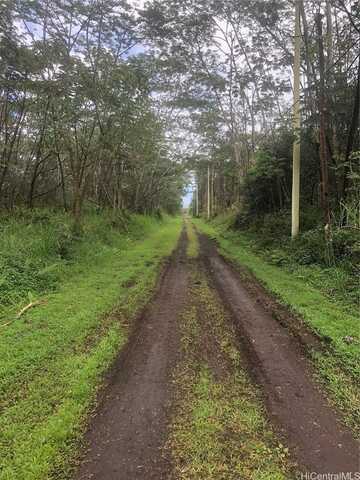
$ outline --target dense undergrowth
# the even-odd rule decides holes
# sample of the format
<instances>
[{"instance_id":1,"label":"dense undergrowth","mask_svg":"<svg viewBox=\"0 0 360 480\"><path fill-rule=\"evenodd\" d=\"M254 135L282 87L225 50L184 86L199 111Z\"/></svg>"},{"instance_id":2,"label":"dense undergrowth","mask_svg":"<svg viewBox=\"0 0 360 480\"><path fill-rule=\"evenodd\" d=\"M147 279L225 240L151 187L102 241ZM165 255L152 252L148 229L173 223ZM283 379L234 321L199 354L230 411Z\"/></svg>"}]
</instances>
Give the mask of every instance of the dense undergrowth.
<instances>
[{"instance_id":1,"label":"dense undergrowth","mask_svg":"<svg viewBox=\"0 0 360 480\"><path fill-rule=\"evenodd\" d=\"M36 211L31 214L20 212L16 218L3 219L1 230L1 246L0 253L2 278L0 342L0 451L0 480L37 480L69 477L71 461L78 451L78 443L102 377L126 339L131 318L148 299L157 277L161 261L176 245L181 223L180 219L167 217L162 220L146 217L117 218L105 213L87 215L84 219L82 237L76 237L72 232L70 218L63 214L46 211ZM28 310L19 319L14 315L23 305L28 303L29 298L41 300L41 304Z\"/></svg>"},{"instance_id":2,"label":"dense undergrowth","mask_svg":"<svg viewBox=\"0 0 360 480\"><path fill-rule=\"evenodd\" d=\"M26 303L44 292L55 291L61 280L68 272L67 267L82 260L88 259L93 260L106 248L119 243L119 233L123 234L122 239L123 247L131 239L141 238L153 225L154 218L142 216L131 216L110 212L89 212L84 219L82 232L79 236L74 230L71 216L58 210L44 209L19 209L7 214L3 213L0 217L0 315L8 312L8 307L22 302Z\"/></svg>"},{"instance_id":3,"label":"dense undergrowth","mask_svg":"<svg viewBox=\"0 0 360 480\"><path fill-rule=\"evenodd\" d=\"M328 390L332 401L344 412L346 421L359 433L360 415L359 388L357 384L360 373L358 297L359 293L355 259L357 258L357 239L351 243L350 252L342 257L338 255L337 264L330 267L315 255L313 264L300 260L310 255L313 248L308 239L312 234L302 236L293 243L285 238L289 230L284 228L284 222L280 228L280 219L273 219L273 223L278 222L278 228L264 239L265 231L270 230L265 222L244 230L236 222L234 213L217 217L212 223L196 220L197 227L217 240L223 254L231 260L248 269L282 302L303 319L309 327L323 339L325 348L323 352L309 352L319 373L319 379ZM298 257L301 244L304 253Z\"/></svg>"},{"instance_id":4,"label":"dense undergrowth","mask_svg":"<svg viewBox=\"0 0 360 480\"><path fill-rule=\"evenodd\" d=\"M241 234L253 251L259 254L269 263L280 267L294 274L295 277L302 278L307 282L343 304L353 307L358 304L359 300L360 244L359 232L354 229L333 227L332 236L332 246L333 254L332 261L329 262L329 252L325 240L323 227L319 226L321 221L318 209L306 209L302 215L301 233L295 241L290 239L290 227L291 215L288 210L253 218L250 222L247 217L233 213L216 217L213 222L214 226L230 235Z\"/></svg>"}]
</instances>

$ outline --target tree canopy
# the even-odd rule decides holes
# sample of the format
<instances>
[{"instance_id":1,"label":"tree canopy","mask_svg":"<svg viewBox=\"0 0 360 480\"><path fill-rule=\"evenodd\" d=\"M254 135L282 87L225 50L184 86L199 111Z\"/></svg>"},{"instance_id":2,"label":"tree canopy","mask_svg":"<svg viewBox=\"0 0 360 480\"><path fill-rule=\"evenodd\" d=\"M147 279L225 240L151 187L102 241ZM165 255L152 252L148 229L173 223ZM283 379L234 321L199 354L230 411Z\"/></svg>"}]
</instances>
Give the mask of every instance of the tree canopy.
<instances>
[{"instance_id":1,"label":"tree canopy","mask_svg":"<svg viewBox=\"0 0 360 480\"><path fill-rule=\"evenodd\" d=\"M30 207L46 204L71 209L79 221L85 203L149 213L161 209L175 211L179 206L189 170L198 191L200 211L205 212L209 203L211 216L232 207L252 215L288 208L291 202L291 155L295 132L292 123L292 83L294 55L294 2L289 0L248 1L244 0L210 1L150 1L140 7L128 1L78 0L6 0L1 7L0 64L0 204L4 209L24 204ZM301 19L301 205L319 205L319 210L328 208L336 222L358 226L356 211L359 198L359 148L360 9L358 3L350 0L327 0L316 2L297 0Z\"/></svg>"}]
</instances>

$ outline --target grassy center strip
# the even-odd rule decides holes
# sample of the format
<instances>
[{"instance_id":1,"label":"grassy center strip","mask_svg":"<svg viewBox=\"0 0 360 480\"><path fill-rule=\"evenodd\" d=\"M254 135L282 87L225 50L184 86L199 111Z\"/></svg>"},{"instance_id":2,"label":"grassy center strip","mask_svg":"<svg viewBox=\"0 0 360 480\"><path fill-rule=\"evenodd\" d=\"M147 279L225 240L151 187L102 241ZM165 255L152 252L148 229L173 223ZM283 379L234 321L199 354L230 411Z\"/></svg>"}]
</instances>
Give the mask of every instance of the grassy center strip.
<instances>
[{"instance_id":1,"label":"grassy center strip","mask_svg":"<svg viewBox=\"0 0 360 480\"><path fill-rule=\"evenodd\" d=\"M188 238L187 255L189 258L194 259L198 257L199 251L199 245L198 238L195 231L193 223L192 223L188 217L185 217L185 221L187 236Z\"/></svg>"},{"instance_id":2,"label":"grassy center strip","mask_svg":"<svg viewBox=\"0 0 360 480\"><path fill-rule=\"evenodd\" d=\"M192 273L192 285L190 295L190 305L182 317L181 322L183 356L175 374L175 380L177 391L177 399L167 447L171 453L174 465L173 478L179 480L234 480L267 479L271 480L291 478L292 467L288 457L288 450L278 441L267 420L259 392L249 379L236 344L235 333L228 317L215 291L208 284L205 276L200 270Z\"/></svg>"}]
</instances>

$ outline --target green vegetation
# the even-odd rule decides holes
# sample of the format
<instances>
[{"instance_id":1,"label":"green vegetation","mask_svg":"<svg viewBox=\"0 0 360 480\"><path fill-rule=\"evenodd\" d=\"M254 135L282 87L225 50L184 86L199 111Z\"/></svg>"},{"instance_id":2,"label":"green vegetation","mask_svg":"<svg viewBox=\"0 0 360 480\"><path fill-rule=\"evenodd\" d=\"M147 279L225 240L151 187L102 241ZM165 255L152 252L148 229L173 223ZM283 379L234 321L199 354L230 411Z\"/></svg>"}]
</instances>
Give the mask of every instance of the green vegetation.
<instances>
[{"instance_id":1,"label":"green vegetation","mask_svg":"<svg viewBox=\"0 0 360 480\"><path fill-rule=\"evenodd\" d=\"M1 67L0 90L0 209L11 209L25 205L31 209L37 206L53 206L72 211L76 228L80 231L83 214L89 204L121 211L125 209L137 213L154 214L160 210L175 214L180 208L184 179L181 155L169 147L163 115L159 113L153 93L159 80L154 66L156 61L151 54L133 48L143 36L139 30L138 13L132 4L110 1L105 4L81 0L68 4L30 0L23 0L19 6L7 0L0 5L0 63Z\"/></svg>"},{"instance_id":2,"label":"green vegetation","mask_svg":"<svg viewBox=\"0 0 360 480\"><path fill-rule=\"evenodd\" d=\"M318 219L318 213L316 209L310 209L302 217L302 229L305 231L294 240L289 238L290 226L290 217L289 212L284 211L250 219L241 214L233 212L217 216L212 220L212 224L220 234L226 233L226 238L236 243L242 242L250 248L252 252L263 258L268 263L278 267L292 274L292 278L299 278L339 303L352 314L360 301L358 279L360 260L360 243L359 236L349 229L338 229L333 232L333 248L336 262L331 266L327 266L326 253L326 247L323 232L316 226Z\"/></svg>"},{"instance_id":3,"label":"green vegetation","mask_svg":"<svg viewBox=\"0 0 360 480\"><path fill-rule=\"evenodd\" d=\"M154 285L162 258L170 253L176 244L181 224L180 219L168 218L161 220L139 216L131 217L121 229L111 216L89 215L84 221L84 236L77 239L67 239L65 256L63 246L59 243L71 222L65 215L51 215L34 224L36 215L30 219L3 221L0 257L2 274L6 275L6 293L2 306L2 325L12 322L0 329L0 355L2 360L0 373L1 409L0 423L1 443L0 480L36 480L66 477L70 458L76 456L76 446L104 373L126 340L129 320L148 298ZM14 319L14 312L29 301L22 296L39 299L44 302L29 310L19 318ZM50 276L51 281L44 280L44 274ZM13 249L8 256L8 246Z\"/></svg>"},{"instance_id":4,"label":"green vegetation","mask_svg":"<svg viewBox=\"0 0 360 480\"><path fill-rule=\"evenodd\" d=\"M193 272L190 306L181 318L183 357L175 374L175 382L178 398L168 443L168 447L173 457L175 479L185 480L236 480L265 479L272 480L289 478L291 470L287 449L278 442L267 421L258 390L250 381L242 363L238 348L235 343L235 332L214 290L210 289L204 276L198 272Z\"/></svg>"},{"instance_id":5,"label":"green vegetation","mask_svg":"<svg viewBox=\"0 0 360 480\"><path fill-rule=\"evenodd\" d=\"M194 229L194 227L191 221L190 222L188 218L186 220L186 230L188 241L187 252L187 256L190 258L197 258L197 257L199 253L199 245L198 238Z\"/></svg>"},{"instance_id":6,"label":"green vegetation","mask_svg":"<svg viewBox=\"0 0 360 480\"><path fill-rule=\"evenodd\" d=\"M66 475L64 468L87 415L102 374L126 339L129 319L149 296L162 258L173 249L180 230L180 220L160 216L178 214L185 191L193 191L192 211L198 216L216 219L212 225L198 220L197 227L218 239L223 254L249 270L324 339L324 352L310 352L320 378L351 425L359 424L360 402L356 382L360 373L358 311L359 297L360 231L360 61L359 52L360 8L354 0L312 2L279 0L207 2L202 0L96 1L2 0L0 4L0 418L1 439L0 480L37 480ZM220 383L204 357L195 370L189 363L190 386L187 394L195 418L206 417L208 424L192 423L191 441L205 433L198 452L186 441L180 451L191 454L189 478L210 478L214 469L226 479L225 464L241 478L281 477L282 457L277 449L272 457L266 448L273 443L261 415L253 421L251 412L258 404L246 379L229 373ZM189 263L195 266L199 248L192 224L187 223ZM241 446L222 433L229 425L246 438ZM300 210L301 225L292 229L294 241L289 241L291 212ZM249 403L241 404L245 418L238 419L238 397L249 394ZM253 460L237 464L244 453ZM223 356L237 362L225 348ZM293 188L299 175L301 189ZM254 440L260 446L247 450ZM225 415L234 415L234 425ZM197 312L193 324L200 322Z\"/></svg>"},{"instance_id":7,"label":"green vegetation","mask_svg":"<svg viewBox=\"0 0 360 480\"><path fill-rule=\"evenodd\" d=\"M329 391L332 401L344 412L346 422L358 431L359 426L360 412L359 390L357 384L360 372L359 351L359 335L358 318L356 306L342 303L330 298L323 292L324 285L316 285L315 277L311 276L314 268L302 266L300 271L295 269L289 269L287 265L275 265L269 262L269 256L264 258L264 254L259 253L259 247L254 250L254 242L249 236L238 231L229 229L232 222L231 216L219 218L212 225L201 220L195 220L197 227L218 241L222 254L239 265L248 269L259 279L270 292L274 293L279 300L304 319L307 325L316 332L324 340L325 352L310 352L319 373L319 377Z\"/></svg>"},{"instance_id":8,"label":"green vegetation","mask_svg":"<svg viewBox=\"0 0 360 480\"><path fill-rule=\"evenodd\" d=\"M260 254L269 262L275 265L279 265L300 278L306 278L309 283L322 291L336 300L353 308L359 301L358 279L360 260L360 239L357 231L349 228L333 228L332 235L332 262L329 266L329 251L326 244L323 230L319 225L320 221L318 209L310 208L302 213L301 222L302 233L295 240L290 240L289 236L290 226L290 215L288 211L284 210L275 213L252 217L242 214L221 216L214 221L221 228L227 226L240 230L255 252ZM227 225L223 224L224 220Z\"/></svg>"}]
</instances>

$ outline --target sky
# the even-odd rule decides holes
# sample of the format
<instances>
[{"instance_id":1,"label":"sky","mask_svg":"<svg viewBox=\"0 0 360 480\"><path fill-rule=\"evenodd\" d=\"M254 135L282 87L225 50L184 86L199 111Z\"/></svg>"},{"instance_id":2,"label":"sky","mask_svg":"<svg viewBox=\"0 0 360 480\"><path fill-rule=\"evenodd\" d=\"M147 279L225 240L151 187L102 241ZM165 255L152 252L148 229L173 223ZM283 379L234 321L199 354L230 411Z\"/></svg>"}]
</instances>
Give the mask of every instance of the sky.
<instances>
[{"instance_id":1,"label":"sky","mask_svg":"<svg viewBox=\"0 0 360 480\"><path fill-rule=\"evenodd\" d=\"M182 200L183 208L188 208L190 206L192 199L192 197L193 195L191 190L190 190L183 196Z\"/></svg>"},{"instance_id":2,"label":"sky","mask_svg":"<svg viewBox=\"0 0 360 480\"><path fill-rule=\"evenodd\" d=\"M196 180L195 182L194 172L190 172L189 183L187 184L186 191L183 196L182 199L182 207L187 209L190 205L193 197L193 192L196 186Z\"/></svg>"}]
</instances>

